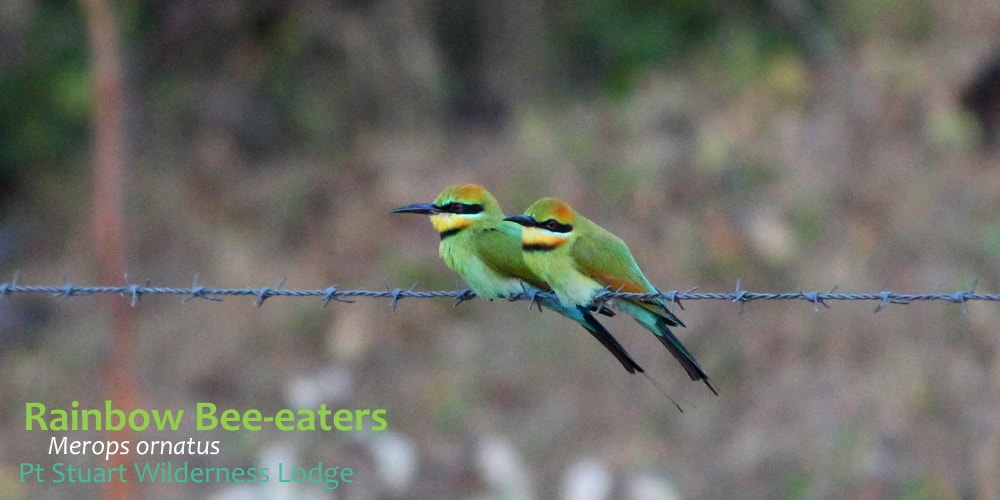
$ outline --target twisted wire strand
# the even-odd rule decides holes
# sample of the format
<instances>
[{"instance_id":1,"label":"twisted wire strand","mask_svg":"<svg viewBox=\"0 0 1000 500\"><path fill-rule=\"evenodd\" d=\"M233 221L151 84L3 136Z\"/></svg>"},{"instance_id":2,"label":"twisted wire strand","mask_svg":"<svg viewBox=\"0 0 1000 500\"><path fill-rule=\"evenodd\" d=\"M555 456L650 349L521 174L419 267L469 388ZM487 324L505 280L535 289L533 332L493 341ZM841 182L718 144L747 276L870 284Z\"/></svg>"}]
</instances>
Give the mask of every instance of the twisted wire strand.
<instances>
[{"instance_id":1,"label":"twisted wire strand","mask_svg":"<svg viewBox=\"0 0 1000 500\"><path fill-rule=\"evenodd\" d=\"M331 302L353 303L355 298L389 298L391 310L395 310L400 300L406 298L426 299L431 298L452 298L456 305L476 297L475 293L468 289L421 291L416 289L416 284L407 289L392 287L386 282L384 290L344 290L335 285L322 289L283 289L284 280L277 287L245 288L214 288L199 285L196 278L190 287L162 287L127 283L119 286L80 286L68 283L59 286L18 284L16 276L12 281L0 284L0 298L18 294L46 294L63 298L79 297L97 294L118 294L128 298L133 307L138 305L142 297L150 295L175 295L184 297L183 302L199 299L221 302L227 296L254 296L257 308L271 297L301 298L306 297L320 298L323 308ZM661 298L683 308L682 301L709 300L722 300L738 303L742 306L754 301L804 301L812 303L818 311L819 306L830 307L829 302L840 301L869 301L878 303L874 312L878 312L890 305L905 305L921 302L938 301L959 304L966 308L970 301L1000 301L1000 294L975 293L974 288L947 293L900 293L892 291L853 293L839 293L834 286L829 291L759 292L743 290L739 282L732 292L700 292L694 288L683 291L672 290L658 293L628 293L612 290L601 291L595 298L596 303L618 298L650 299ZM539 298L554 297L552 293L527 291L510 296L509 300L529 300L533 306Z\"/></svg>"}]
</instances>

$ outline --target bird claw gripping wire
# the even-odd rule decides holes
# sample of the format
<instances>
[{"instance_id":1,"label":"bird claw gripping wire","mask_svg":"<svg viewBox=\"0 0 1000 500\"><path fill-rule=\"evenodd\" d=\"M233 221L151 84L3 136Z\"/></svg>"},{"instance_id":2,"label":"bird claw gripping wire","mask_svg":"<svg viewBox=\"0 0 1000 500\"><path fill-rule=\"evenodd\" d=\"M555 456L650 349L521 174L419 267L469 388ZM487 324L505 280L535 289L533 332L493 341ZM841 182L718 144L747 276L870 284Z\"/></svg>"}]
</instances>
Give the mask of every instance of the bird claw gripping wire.
<instances>
[{"instance_id":1,"label":"bird claw gripping wire","mask_svg":"<svg viewBox=\"0 0 1000 500\"><path fill-rule=\"evenodd\" d=\"M603 307L612 298L608 295L612 293L610 288L606 287L594 294L590 306L590 310L598 310Z\"/></svg>"},{"instance_id":2,"label":"bird claw gripping wire","mask_svg":"<svg viewBox=\"0 0 1000 500\"><path fill-rule=\"evenodd\" d=\"M541 303L539 300L539 290L533 288L529 289L523 282L520 283L522 290L520 296L528 299L528 311L537 306L539 313L543 311ZM510 300L518 300L520 297L513 295L507 298Z\"/></svg>"},{"instance_id":3,"label":"bird claw gripping wire","mask_svg":"<svg viewBox=\"0 0 1000 500\"><path fill-rule=\"evenodd\" d=\"M456 291L455 293L453 307L458 307L462 303L471 300L477 296L471 289L463 289L459 287L456 287Z\"/></svg>"},{"instance_id":4,"label":"bird claw gripping wire","mask_svg":"<svg viewBox=\"0 0 1000 500\"><path fill-rule=\"evenodd\" d=\"M600 313L605 310L610 311L606 304L616 296L621 293L624 287L620 287L613 292L609 287L605 287L594 295L590 307L592 311Z\"/></svg>"}]
</instances>

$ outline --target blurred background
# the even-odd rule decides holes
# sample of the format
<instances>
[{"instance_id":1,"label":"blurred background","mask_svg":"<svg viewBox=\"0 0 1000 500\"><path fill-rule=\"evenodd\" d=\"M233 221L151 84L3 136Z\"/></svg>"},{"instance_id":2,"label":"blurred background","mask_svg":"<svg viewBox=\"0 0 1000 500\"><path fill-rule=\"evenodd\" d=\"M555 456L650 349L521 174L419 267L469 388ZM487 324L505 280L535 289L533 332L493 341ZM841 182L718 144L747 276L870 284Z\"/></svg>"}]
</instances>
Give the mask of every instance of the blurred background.
<instances>
[{"instance_id":1,"label":"blurred background","mask_svg":"<svg viewBox=\"0 0 1000 500\"><path fill-rule=\"evenodd\" d=\"M431 200L448 184L471 181L487 186L511 214L546 194L562 197L628 242L648 277L663 290L730 291L738 281L752 291L935 292L1000 290L1000 8L994 1L729 1L699 2L350 0L112 2L122 64L125 270L131 282L171 286L254 287L373 289L395 286L453 290L462 284L437 257L438 236L424 217L386 214L394 206ZM320 307L320 300L274 298L255 309L252 298L182 302L178 296L148 296L128 313L134 408L193 408L201 400L232 408L385 408L389 429L379 432L146 432L131 439L221 440L221 455L166 458L205 467L337 464L355 469L355 482L332 493L338 498L1000 498L1000 309L990 303L897 305L872 315L875 303L835 303L831 310L802 302L689 302L679 316L689 325L678 334L712 376L720 397L695 384L648 333L626 317L604 323L686 410L680 414L649 382L629 374L577 325L519 303L407 299L391 314L388 299L366 299ZM0 6L0 280L29 284L101 284L93 238L94 88L86 17L79 3L9 0ZM20 462L52 463L45 432L24 432L24 402L93 407L107 398L114 323L97 296L67 299L21 294L0 299L0 497L99 498L105 489L19 483ZM320 485L160 485L139 488L139 497L293 498L330 496ZM93 457L62 457L83 466L106 465Z\"/></svg>"}]
</instances>

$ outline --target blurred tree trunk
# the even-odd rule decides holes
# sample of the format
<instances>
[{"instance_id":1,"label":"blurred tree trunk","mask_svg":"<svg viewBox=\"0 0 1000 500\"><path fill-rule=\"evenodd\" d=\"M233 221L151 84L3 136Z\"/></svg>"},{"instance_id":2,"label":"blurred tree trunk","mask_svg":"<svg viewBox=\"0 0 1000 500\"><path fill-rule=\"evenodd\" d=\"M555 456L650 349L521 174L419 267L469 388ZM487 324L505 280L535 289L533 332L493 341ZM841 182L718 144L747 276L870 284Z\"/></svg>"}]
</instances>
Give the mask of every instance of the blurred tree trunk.
<instances>
[{"instance_id":1,"label":"blurred tree trunk","mask_svg":"<svg viewBox=\"0 0 1000 500\"><path fill-rule=\"evenodd\" d=\"M113 12L108 0L82 0L87 26L91 55L93 103L92 112L93 142L93 211L92 226L95 252L98 263L98 282L104 284L117 283L124 279L127 249L124 213L124 141L122 129L124 96L119 35ZM104 381L106 394L119 408L136 409L137 397L133 350L134 318L126 301L114 296L104 296L104 307L111 319L109 344L109 352L104 361ZM107 497L116 499L135 498L134 482L107 482L105 492ZM131 440L131 431L127 430L111 432L107 439L118 441ZM110 467L125 461L120 459Z\"/></svg>"},{"instance_id":2,"label":"blurred tree trunk","mask_svg":"<svg viewBox=\"0 0 1000 500\"><path fill-rule=\"evenodd\" d=\"M452 81L449 98L451 117L462 123L471 123L494 128L502 128L513 111L538 93L544 86L549 75L547 62L550 57L544 6L540 3L522 0L469 3L440 2L436 5L435 18L438 51L442 54Z\"/></svg>"}]
</instances>

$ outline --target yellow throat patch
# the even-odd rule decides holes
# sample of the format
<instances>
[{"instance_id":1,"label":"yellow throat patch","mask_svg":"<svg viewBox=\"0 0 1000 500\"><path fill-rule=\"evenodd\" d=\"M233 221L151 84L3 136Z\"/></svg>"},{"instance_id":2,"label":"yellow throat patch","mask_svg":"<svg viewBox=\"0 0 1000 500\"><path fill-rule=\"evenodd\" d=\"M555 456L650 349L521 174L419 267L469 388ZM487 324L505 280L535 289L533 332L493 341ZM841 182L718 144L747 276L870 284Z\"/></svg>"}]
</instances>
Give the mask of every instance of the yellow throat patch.
<instances>
[{"instance_id":1,"label":"yellow throat patch","mask_svg":"<svg viewBox=\"0 0 1000 500\"><path fill-rule=\"evenodd\" d=\"M568 236L556 234L540 228L534 227L527 227L522 229L522 247L530 247L539 250L550 250L558 247L567 241Z\"/></svg>"},{"instance_id":2,"label":"yellow throat patch","mask_svg":"<svg viewBox=\"0 0 1000 500\"><path fill-rule=\"evenodd\" d=\"M447 213L430 215L430 217L433 227L441 234L458 232L456 231L463 229L473 222L470 218Z\"/></svg>"}]
</instances>

